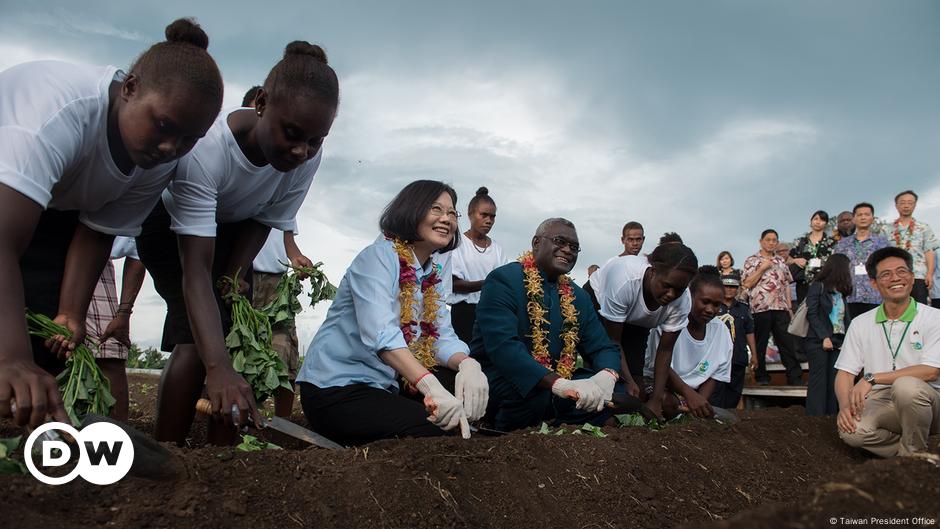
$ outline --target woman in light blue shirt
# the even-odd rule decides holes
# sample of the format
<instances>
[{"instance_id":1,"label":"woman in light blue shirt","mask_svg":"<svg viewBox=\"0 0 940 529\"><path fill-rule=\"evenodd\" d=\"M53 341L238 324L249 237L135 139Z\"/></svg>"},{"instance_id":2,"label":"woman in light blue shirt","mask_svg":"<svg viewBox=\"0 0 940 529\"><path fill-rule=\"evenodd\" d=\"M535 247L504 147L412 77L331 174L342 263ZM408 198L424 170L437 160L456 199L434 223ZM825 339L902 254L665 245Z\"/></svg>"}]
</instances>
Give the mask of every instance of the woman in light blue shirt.
<instances>
[{"instance_id":1,"label":"woman in light blue shirt","mask_svg":"<svg viewBox=\"0 0 940 529\"><path fill-rule=\"evenodd\" d=\"M489 387L477 361L469 358L467 345L455 336L446 307L439 266L432 264L431 254L450 251L459 244L455 190L442 182L422 180L407 185L385 209L380 220L381 236L357 255L341 281L336 296L324 322L311 343L297 379L304 412L313 429L344 444L359 444L385 438L441 435L459 425L464 437L469 437L468 420L477 420L485 413ZM453 392L446 389L439 378L454 381ZM414 397L423 394L423 403Z\"/></svg>"}]
</instances>

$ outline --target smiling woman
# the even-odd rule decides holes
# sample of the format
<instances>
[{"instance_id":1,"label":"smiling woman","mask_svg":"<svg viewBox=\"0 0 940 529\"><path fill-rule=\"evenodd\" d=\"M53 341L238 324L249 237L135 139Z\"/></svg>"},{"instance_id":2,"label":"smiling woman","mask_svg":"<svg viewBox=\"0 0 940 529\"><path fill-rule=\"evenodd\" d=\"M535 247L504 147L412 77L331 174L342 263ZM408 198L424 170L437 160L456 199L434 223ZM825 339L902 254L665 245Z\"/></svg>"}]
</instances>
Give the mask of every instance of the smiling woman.
<instances>
[{"instance_id":1,"label":"smiling woman","mask_svg":"<svg viewBox=\"0 0 940 529\"><path fill-rule=\"evenodd\" d=\"M138 243L139 256L153 276L155 289L168 304L162 349L172 351L159 392L155 435L158 440L183 442L193 419L193 408L204 382L215 412L237 408L242 411L237 423L260 420L249 386L232 368L223 333L231 323L227 310L215 285L223 275L251 281L250 267L272 228L293 234L297 231L295 219L321 162L323 142L331 129L338 105L338 79L321 47L300 40L287 45L282 59L272 68L263 86L254 96L255 107L225 110L193 152L181 161L175 178L146 221ZM210 422L209 442L226 445L235 439L228 412Z\"/></svg>"},{"instance_id":2,"label":"smiling woman","mask_svg":"<svg viewBox=\"0 0 940 529\"><path fill-rule=\"evenodd\" d=\"M297 379L305 415L314 429L345 444L358 444L386 438L443 435L459 425L464 437L469 437L468 421L481 418L486 409L489 386L478 362L468 357L468 346L456 337L443 301L444 291L440 277L443 271L431 258L433 253L449 251L460 243L457 230L456 192L448 185L438 181L420 180L407 185L385 208L379 224L383 234L357 255L341 281L336 296L324 322L309 347Z\"/></svg>"},{"instance_id":3,"label":"smiling woman","mask_svg":"<svg viewBox=\"0 0 940 529\"><path fill-rule=\"evenodd\" d=\"M186 154L205 133L220 110L222 98L222 79L216 64L206 50L209 38L195 22L181 18L166 27L166 40L146 50L126 73L112 66L96 67L52 61L27 62L0 73L0 247L1 290L0 311L6 345L0 352L0 417L11 416L11 399L17 400L16 423L37 426L49 411L59 420L65 419L53 374L61 370L64 362L57 355L83 341L85 315L98 277L104 268L114 235L137 235L146 216L172 177L176 159ZM59 337L49 341L50 349L40 340L33 340L31 353L24 318L24 307L51 316L70 331L71 338Z\"/></svg>"}]
</instances>

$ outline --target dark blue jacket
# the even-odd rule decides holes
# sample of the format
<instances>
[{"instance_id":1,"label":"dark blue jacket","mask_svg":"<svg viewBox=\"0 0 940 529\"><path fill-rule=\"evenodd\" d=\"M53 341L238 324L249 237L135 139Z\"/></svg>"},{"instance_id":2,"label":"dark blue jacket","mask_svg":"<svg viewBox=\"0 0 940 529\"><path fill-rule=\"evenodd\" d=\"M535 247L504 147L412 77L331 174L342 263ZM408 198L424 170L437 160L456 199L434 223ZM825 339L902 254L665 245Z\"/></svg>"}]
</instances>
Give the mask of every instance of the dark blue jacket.
<instances>
[{"instance_id":1,"label":"dark blue jacket","mask_svg":"<svg viewBox=\"0 0 940 529\"><path fill-rule=\"evenodd\" d=\"M549 370L538 363L531 355L530 323L526 307L528 300L523 281L523 272L521 263L513 262L495 269L487 276L476 311L473 339L470 344L471 356L479 361L488 377L503 376L524 396L528 396ZM574 306L578 312L579 334L578 352L593 371L609 368L619 372L620 364L619 347L611 341L598 318L588 294L580 287L571 282L575 297ZM543 280L544 301L548 309L547 318L550 322L548 348L554 362L559 358L563 345L560 337L562 322L557 284Z\"/></svg>"}]
</instances>

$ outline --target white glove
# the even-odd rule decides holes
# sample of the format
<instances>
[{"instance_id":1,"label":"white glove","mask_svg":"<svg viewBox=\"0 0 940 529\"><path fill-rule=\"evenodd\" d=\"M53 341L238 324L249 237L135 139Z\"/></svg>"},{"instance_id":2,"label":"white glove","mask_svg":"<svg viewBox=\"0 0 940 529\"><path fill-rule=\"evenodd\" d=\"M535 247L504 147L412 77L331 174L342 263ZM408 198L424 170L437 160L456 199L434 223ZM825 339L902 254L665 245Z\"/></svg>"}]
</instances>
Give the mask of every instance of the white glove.
<instances>
[{"instance_id":1,"label":"white glove","mask_svg":"<svg viewBox=\"0 0 940 529\"><path fill-rule=\"evenodd\" d=\"M459 363L455 383L455 397L463 403L463 407L470 421L476 421L484 416L488 400L489 389L487 377L482 372L480 364L472 358L466 358Z\"/></svg>"},{"instance_id":2,"label":"white glove","mask_svg":"<svg viewBox=\"0 0 940 529\"><path fill-rule=\"evenodd\" d=\"M551 390L554 395L564 398L576 398L576 408L581 410L594 411L598 411L603 408L605 402L603 398L603 390L593 379L571 380L560 378L553 383Z\"/></svg>"},{"instance_id":3,"label":"white glove","mask_svg":"<svg viewBox=\"0 0 940 529\"><path fill-rule=\"evenodd\" d=\"M470 437L469 424L461 401L445 389L433 374L426 374L416 384L417 389L425 396L425 405L430 413L428 420L445 431L454 429L459 423L462 435L465 439Z\"/></svg>"},{"instance_id":4,"label":"white glove","mask_svg":"<svg viewBox=\"0 0 940 529\"><path fill-rule=\"evenodd\" d=\"M603 369L588 379L595 382L602 392L600 407L595 411L601 411L607 402L611 400L615 385L619 378L619 376L606 369Z\"/></svg>"}]
</instances>

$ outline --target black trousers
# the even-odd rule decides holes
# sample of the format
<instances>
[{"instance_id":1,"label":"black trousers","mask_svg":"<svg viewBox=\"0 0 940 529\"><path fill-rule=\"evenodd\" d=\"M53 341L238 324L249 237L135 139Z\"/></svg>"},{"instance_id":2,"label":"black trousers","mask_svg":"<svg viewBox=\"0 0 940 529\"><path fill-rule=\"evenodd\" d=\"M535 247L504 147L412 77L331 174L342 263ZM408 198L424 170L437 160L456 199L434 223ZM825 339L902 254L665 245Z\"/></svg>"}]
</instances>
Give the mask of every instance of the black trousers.
<instances>
[{"instance_id":1,"label":"black trousers","mask_svg":"<svg viewBox=\"0 0 940 529\"><path fill-rule=\"evenodd\" d=\"M843 335L836 335L832 340L836 348L830 351L823 350L822 341L815 337L807 337L805 341L809 362L809 379L807 391L806 410L807 415L834 415L838 413L839 409L834 387L834 382L836 374L835 364L840 351L838 348L842 342Z\"/></svg>"},{"instance_id":2,"label":"black trousers","mask_svg":"<svg viewBox=\"0 0 940 529\"><path fill-rule=\"evenodd\" d=\"M860 303L847 303L847 309L851 319L855 319L858 316L864 313L874 309L878 307L878 304Z\"/></svg>"},{"instance_id":3,"label":"black trousers","mask_svg":"<svg viewBox=\"0 0 940 529\"><path fill-rule=\"evenodd\" d=\"M162 333L161 350L171 352L177 344L194 344L195 340L190 326L182 281L182 273L177 236L170 229L171 217L160 200L143 224L141 233L136 239L138 254L150 275L156 291L167 304L167 312ZM228 333L231 323L229 307L221 297L218 287L218 280L228 273L229 257L245 223L254 223L254 219L237 222L221 224L217 230L212 276L213 290L222 321L223 332ZM247 297L251 298L253 271L248 269L244 278L249 287Z\"/></svg>"},{"instance_id":4,"label":"black trousers","mask_svg":"<svg viewBox=\"0 0 940 529\"><path fill-rule=\"evenodd\" d=\"M912 296L918 303L925 304L930 304L929 291L926 285L925 280L921 279L915 279L912 291Z\"/></svg>"},{"instance_id":5,"label":"black trousers","mask_svg":"<svg viewBox=\"0 0 940 529\"><path fill-rule=\"evenodd\" d=\"M337 442L346 445L356 445L389 438L442 436L448 433L428 421L428 414L421 402L396 393L362 384L356 384L340 387L321 388L305 382L299 382L301 406L312 429Z\"/></svg>"},{"instance_id":6,"label":"black trousers","mask_svg":"<svg viewBox=\"0 0 940 529\"><path fill-rule=\"evenodd\" d=\"M771 310L754 314L755 332L758 362L758 367L755 374L756 381L769 381L770 378L766 370L766 350L770 337L772 336L780 354L781 360L786 370L788 383L800 382L802 378L802 369L796 357L792 344L792 338L787 329L790 319L789 313L784 310Z\"/></svg>"},{"instance_id":7,"label":"black trousers","mask_svg":"<svg viewBox=\"0 0 940 529\"><path fill-rule=\"evenodd\" d=\"M60 292L64 275L66 257L78 223L79 212L46 209L41 215L31 240L20 260L21 275L24 289L25 307L35 312L54 318L58 313ZM57 374L65 367L65 362L45 347L44 340L30 335L34 363L51 374Z\"/></svg>"},{"instance_id":8,"label":"black trousers","mask_svg":"<svg viewBox=\"0 0 940 529\"><path fill-rule=\"evenodd\" d=\"M742 365L732 364L730 375L730 382L717 382L709 400L710 404L721 408L730 409L734 409L737 407L743 392L747 365L743 364Z\"/></svg>"},{"instance_id":9,"label":"black trousers","mask_svg":"<svg viewBox=\"0 0 940 529\"><path fill-rule=\"evenodd\" d=\"M623 349L629 370L635 381L641 381L643 376L645 360L650 329L624 322L620 339L620 343Z\"/></svg>"},{"instance_id":10,"label":"black trousers","mask_svg":"<svg viewBox=\"0 0 940 529\"><path fill-rule=\"evenodd\" d=\"M451 306L451 318L452 326L458 338L465 343L469 344L473 336L473 329L475 321L476 304L464 302L460 302Z\"/></svg>"},{"instance_id":11,"label":"black trousers","mask_svg":"<svg viewBox=\"0 0 940 529\"><path fill-rule=\"evenodd\" d=\"M544 421L556 426L563 424L582 424L589 423L596 426L602 425L615 414L606 408L598 413L575 409L576 401L570 399L557 397L548 389L536 387L526 396L521 395L512 383L502 376L494 368L486 371L490 384L490 398L488 407L487 420L498 430L507 431L535 426ZM579 369L573 375L572 379L586 379L597 373L587 369ZM617 382L614 393L625 393L623 382Z\"/></svg>"}]
</instances>

